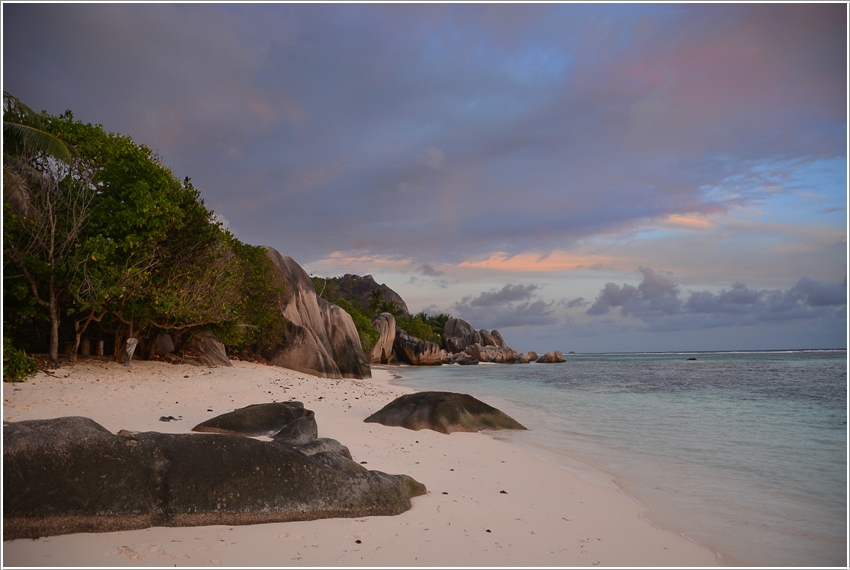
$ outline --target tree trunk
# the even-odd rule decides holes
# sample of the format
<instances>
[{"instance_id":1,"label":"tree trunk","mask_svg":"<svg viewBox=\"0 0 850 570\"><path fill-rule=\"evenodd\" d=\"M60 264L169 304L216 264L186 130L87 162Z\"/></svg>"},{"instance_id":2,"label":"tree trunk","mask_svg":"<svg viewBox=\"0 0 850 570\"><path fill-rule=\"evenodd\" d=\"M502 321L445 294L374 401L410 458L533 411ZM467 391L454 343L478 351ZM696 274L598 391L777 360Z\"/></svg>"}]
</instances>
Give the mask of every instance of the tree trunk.
<instances>
[{"instance_id":1,"label":"tree trunk","mask_svg":"<svg viewBox=\"0 0 850 570\"><path fill-rule=\"evenodd\" d=\"M60 319L58 301L54 286L54 278L52 275L50 279L49 300L50 335L49 358L54 365L58 366L59 362L59 323Z\"/></svg>"}]
</instances>

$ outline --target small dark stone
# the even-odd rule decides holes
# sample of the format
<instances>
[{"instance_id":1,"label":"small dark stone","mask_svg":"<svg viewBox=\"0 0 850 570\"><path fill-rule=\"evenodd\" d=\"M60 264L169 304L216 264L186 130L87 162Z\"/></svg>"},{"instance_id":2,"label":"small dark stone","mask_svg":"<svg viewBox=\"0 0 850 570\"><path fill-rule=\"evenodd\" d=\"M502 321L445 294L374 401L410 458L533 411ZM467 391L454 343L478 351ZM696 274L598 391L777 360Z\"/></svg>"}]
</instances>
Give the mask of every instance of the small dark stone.
<instances>
[{"instance_id":1,"label":"small dark stone","mask_svg":"<svg viewBox=\"0 0 850 570\"><path fill-rule=\"evenodd\" d=\"M360 544L363 542L359 539L358 538L355 542L358 544Z\"/></svg>"},{"instance_id":2,"label":"small dark stone","mask_svg":"<svg viewBox=\"0 0 850 570\"><path fill-rule=\"evenodd\" d=\"M504 490L502 490L501 489L500 494L506 494L508 493Z\"/></svg>"}]
</instances>

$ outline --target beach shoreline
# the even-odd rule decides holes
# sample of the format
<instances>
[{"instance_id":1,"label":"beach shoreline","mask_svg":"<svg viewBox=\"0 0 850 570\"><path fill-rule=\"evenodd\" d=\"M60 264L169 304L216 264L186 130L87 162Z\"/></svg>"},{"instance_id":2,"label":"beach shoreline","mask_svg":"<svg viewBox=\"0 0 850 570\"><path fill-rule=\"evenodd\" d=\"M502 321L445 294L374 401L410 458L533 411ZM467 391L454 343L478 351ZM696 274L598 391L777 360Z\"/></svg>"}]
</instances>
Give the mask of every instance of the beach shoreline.
<instances>
[{"instance_id":1,"label":"beach shoreline","mask_svg":"<svg viewBox=\"0 0 850 570\"><path fill-rule=\"evenodd\" d=\"M315 412L320 436L336 439L349 448L355 460L374 470L411 476L428 487L428 494L412 499L413 507L402 515L237 526L167 527L94 534L78 534L3 542L3 566L588 566L717 566L720 561L713 552L680 535L659 529L640 515L646 509L611 482L582 477L504 440L497 432L444 434L364 423L364 418L411 389L393 384L394 371L384 367L373 367L373 378L361 380L319 378L279 367L236 361L233 367L199 367L135 360L129 367L98 360L82 360L19 384L4 384L3 422L77 415L91 418L114 433L122 429L182 434L213 416L255 403L297 400ZM171 415L177 421L159 421Z\"/></svg>"}]
</instances>

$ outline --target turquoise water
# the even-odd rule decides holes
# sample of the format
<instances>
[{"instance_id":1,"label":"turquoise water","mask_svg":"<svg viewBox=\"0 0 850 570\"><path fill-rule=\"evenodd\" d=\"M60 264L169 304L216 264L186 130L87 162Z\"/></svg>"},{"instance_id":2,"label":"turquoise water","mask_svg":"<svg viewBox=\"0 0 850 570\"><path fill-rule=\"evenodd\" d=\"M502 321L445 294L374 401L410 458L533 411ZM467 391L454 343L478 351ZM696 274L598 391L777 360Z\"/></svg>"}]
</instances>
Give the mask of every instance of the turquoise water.
<instances>
[{"instance_id":1,"label":"turquoise water","mask_svg":"<svg viewBox=\"0 0 850 570\"><path fill-rule=\"evenodd\" d=\"M789 351L769 352L568 355L564 364L491 365L393 368L402 377L396 382L420 390L446 390L468 393L505 411L530 429L526 432L502 432L509 440L567 468L576 460L611 474L622 489L648 507L644 517L662 528L680 533L718 553L726 566L847 566L847 351Z\"/></svg>"}]
</instances>

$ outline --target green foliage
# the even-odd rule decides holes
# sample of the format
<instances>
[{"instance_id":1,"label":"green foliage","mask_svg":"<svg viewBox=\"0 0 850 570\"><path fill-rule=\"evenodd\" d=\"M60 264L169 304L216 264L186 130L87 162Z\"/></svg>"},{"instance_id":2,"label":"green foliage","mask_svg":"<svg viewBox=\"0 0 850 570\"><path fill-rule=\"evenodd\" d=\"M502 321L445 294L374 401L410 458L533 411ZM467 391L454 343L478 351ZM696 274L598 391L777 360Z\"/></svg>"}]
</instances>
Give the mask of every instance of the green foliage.
<instances>
[{"instance_id":1,"label":"green foliage","mask_svg":"<svg viewBox=\"0 0 850 570\"><path fill-rule=\"evenodd\" d=\"M373 324L370 318L350 302L345 299L339 299L333 303L348 313L352 318L357 329L363 350L368 354L379 340L380 334Z\"/></svg>"},{"instance_id":2,"label":"green foliage","mask_svg":"<svg viewBox=\"0 0 850 570\"><path fill-rule=\"evenodd\" d=\"M444 314L430 316L423 312L413 315L396 317L396 321L398 326L414 337L437 344L441 344L443 330L446 322L451 318L450 315Z\"/></svg>"},{"instance_id":3,"label":"green foliage","mask_svg":"<svg viewBox=\"0 0 850 570\"><path fill-rule=\"evenodd\" d=\"M363 308L361 302L353 297L345 297L338 292L336 286L340 278L325 278L312 276L311 278L317 295L325 300L338 306L344 310L351 316L357 330L363 350L367 353L371 351L380 338L380 334L372 323L370 312Z\"/></svg>"},{"instance_id":4,"label":"green foliage","mask_svg":"<svg viewBox=\"0 0 850 570\"><path fill-rule=\"evenodd\" d=\"M25 382L27 378L36 374L38 369L36 361L26 356L24 352L14 347L9 336L4 334L3 343L3 382Z\"/></svg>"},{"instance_id":5,"label":"green foliage","mask_svg":"<svg viewBox=\"0 0 850 570\"><path fill-rule=\"evenodd\" d=\"M233 246L242 278L240 284L240 299L235 308L235 318L231 321L215 328L218 339L230 349L240 351L248 347L255 346L261 351L271 348L277 344L283 336L286 320L279 309L278 298L285 293L286 284L276 280L274 266L264 248L241 243L233 238Z\"/></svg>"},{"instance_id":6,"label":"green foliage","mask_svg":"<svg viewBox=\"0 0 850 570\"><path fill-rule=\"evenodd\" d=\"M395 318L397 325L409 334L422 340L440 344L441 340L439 335L434 333L429 323L418 315L411 316L403 316Z\"/></svg>"},{"instance_id":7,"label":"green foliage","mask_svg":"<svg viewBox=\"0 0 850 570\"><path fill-rule=\"evenodd\" d=\"M78 339L93 317L104 329L140 336L211 327L231 349L278 344L286 322L277 303L285 285L276 281L274 267L264 248L243 244L220 225L188 178L179 181L152 150L124 135L108 133L100 126L75 121L70 110L58 117L36 114L24 115L48 135L74 148L73 164L54 177L50 193L36 192L59 162L39 150L17 177L24 189L15 200L4 196L4 308L12 308L12 321L20 324L71 317ZM39 232L56 230L64 237L62 256L37 251L30 245L46 243ZM37 201L42 194L54 201L49 208ZM7 129L4 113L4 136L21 133L20 129ZM78 199L56 202L56 196ZM43 210L49 212L41 218L32 217ZM73 232L64 228L73 223Z\"/></svg>"},{"instance_id":8,"label":"green foliage","mask_svg":"<svg viewBox=\"0 0 850 570\"><path fill-rule=\"evenodd\" d=\"M404 312L395 302L391 301L382 301L377 304L376 315L380 313L389 313L393 315L397 319L404 316Z\"/></svg>"}]
</instances>

